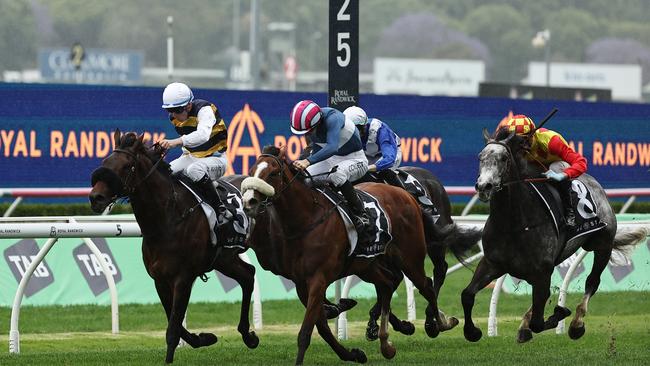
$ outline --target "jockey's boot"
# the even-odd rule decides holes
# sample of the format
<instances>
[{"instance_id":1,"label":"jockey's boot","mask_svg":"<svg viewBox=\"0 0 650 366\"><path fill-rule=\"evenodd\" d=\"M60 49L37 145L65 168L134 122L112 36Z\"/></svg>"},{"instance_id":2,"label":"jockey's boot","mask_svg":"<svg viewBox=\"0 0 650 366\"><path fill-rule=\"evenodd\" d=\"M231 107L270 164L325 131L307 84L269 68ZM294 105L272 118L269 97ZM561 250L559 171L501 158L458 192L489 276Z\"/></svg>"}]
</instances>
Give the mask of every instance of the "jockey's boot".
<instances>
[{"instance_id":1,"label":"jockey's boot","mask_svg":"<svg viewBox=\"0 0 650 366\"><path fill-rule=\"evenodd\" d=\"M572 184L570 179L566 179L559 183L559 190L563 205L565 214L565 224L569 227L573 228L576 224L575 219L575 215L573 207L572 190Z\"/></svg>"},{"instance_id":2,"label":"jockey's boot","mask_svg":"<svg viewBox=\"0 0 650 366\"><path fill-rule=\"evenodd\" d=\"M353 214L351 218L357 231L359 242L366 244L371 242L370 223L370 219L365 210L362 202L350 181L346 181L339 189L345 198L349 205Z\"/></svg>"},{"instance_id":3,"label":"jockey's boot","mask_svg":"<svg viewBox=\"0 0 650 366\"><path fill-rule=\"evenodd\" d=\"M386 182L387 184L401 188L405 190L406 190L406 188L403 183L399 178L397 174L394 170L390 169L386 169L379 172L378 171L378 176Z\"/></svg>"},{"instance_id":4,"label":"jockey's boot","mask_svg":"<svg viewBox=\"0 0 650 366\"><path fill-rule=\"evenodd\" d=\"M202 179L196 182L196 186L200 189L203 196L204 196L205 202L209 204L213 208L217 214L217 218L219 218L221 212L226 211L223 203L212 181L206 173ZM215 232L230 221L230 215L226 214L227 216L227 220L221 220L217 219L217 227L215 230Z\"/></svg>"}]
</instances>

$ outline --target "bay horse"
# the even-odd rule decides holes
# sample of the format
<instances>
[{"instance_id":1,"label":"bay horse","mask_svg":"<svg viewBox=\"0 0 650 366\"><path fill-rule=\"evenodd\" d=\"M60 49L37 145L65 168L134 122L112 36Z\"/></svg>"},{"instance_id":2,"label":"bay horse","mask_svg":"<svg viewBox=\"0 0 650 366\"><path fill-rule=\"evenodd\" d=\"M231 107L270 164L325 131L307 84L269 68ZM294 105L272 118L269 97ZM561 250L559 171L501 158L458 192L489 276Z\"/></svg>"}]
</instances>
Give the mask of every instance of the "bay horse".
<instances>
[{"instance_id":1,"label":"bay horse","mask_svg":"<svg viewBox=\"0 0 650 366\"><path fill-rule=\"evenodd\" d=\"M602 273L611 257L612 251L635 245L644 239L648 233L645 228L621 231L617 230L617 221L603 189L595 179L586 173L577 178L591 193L599 218L607 225L599 230L588 232L569 241L567 227L559 226L557 232L554 221L544 202L529 189L525 178L539 176L544 168L527 162L525 158L529 148L527 138L500 129L492 136L483 131L486 144L479 155L479 176L475 187L481 200L490 203L489 214L482 236L484 256L479 263L469 285L462 292L462 303L465 317L464 336L469 341L476 342L483 334L473 323L472 316L475 294L495 279L507 273L532 284L532 307L525 313L518 331L517 341L522 343L532 339L532 332L538 333L556 327L559 321L570 315L571 311L564 307L556 306L553 315L544 320L544 307L550 295L550 280L555 267L581 248L594 252L593 267L586 280L584 296L577 306L575 316L570 325L568 333L571 339L579 339L585 332L584 318L590 299L597 291Z\"/></svg>"},{"instance_id":2,"label":"bay horse","mask_svg":"<svg viewBox=\"0 0 650 366\"><path fill-rule=\"evenodd\" d=\"M440 216L436 222L436 226L441 234L432 234L427 236L427 247L428 255L433 265L433 281L434 289L438 296L444 283L448 266L445 256L449 248L459 261L463 263L463 254L481 239L482 230L471 227L466 228L456 225L453 220L449 197L442 183L430 170L413 166L404 166L399 169L413 176L423 187ZM378 327L376 323L379 317L380 305L378 301L369 312L370 317L366 333L367 340L376 340ZM388 320L395 330L407 335L413 334L413 325L409 322L400 320L391 312ZM402 280L401 272L397 271L393 277L397 281L395 289ZM452 327L458 324L458 320L454 317L450 317L449 322ZM445 318L444 312L440 311L440 317Z\"/></svg>"},{"instance_id":3,"label":"bay horse","mask_svg":"<svg viewBox=\"0 0 650 366\"><path fill-rule=\"evenodd\" d=\"M215 269L238 282L242 290L242 303L238 329L247 348L258 347L259 340L254 331L250 331L249 310L254 281L255 268L239 258L238 249L213 246L208 221L195 196L172 175L168 163L163 160L164 154L163 149L148 147L143 142L143 137L132 133L121 134L118 129L113 136L115 148L92 175L92 189L89 195L92 211L99 213L118 198L128 197L142 234L142 252L144 264L148 274L153 278L157 292L168 319L166 334L167 351L165 361L171 364L180 337L194 348L212 345L217 342L217 337L211 333L191 334L182 324L188 304L193 283L200 276ZM218 243L225 238L217 236Z\"/></svg>"},{"instance_id":4,"label":"bay horse","mask_svg":"<svg viewBox=\"0 0 650 366\"><path fill-rule=\"evenodd\" d=\"M365 363L367 359L364 352L358 349L349 350L340 344L329 328L323 306L327 287L335 280L353 274L377 286L381 305L381 325L379 331L380 347L383 357L392 358L396 352L394 347L388 340L387 318L393 291L392 269L387 268L387 258L391 258L391 265L397 264L428 302L426 314L425 330L430 337L436 337L440 330L450 327L439 316L433 283L426 275L424 269L424 259L427 249L420 207L412 196L402 189L382 184L366 183L357 187L377 198L385 211L391 224L393 239L387 246L385 258L362 258L348 256L349 246L344 222L336 211L336 207L319 192L307 184L302 174L294 171L286 158L285 150L268 145L250 170L252 174L241 183L245 211L255 221L249 244L255 251L262 267L292 280L295 284L298 297L307 309L298 336L298 352L295 364L302 364L315 325L320 335L330 346L341 360ZM256 229L260 222L265 229Z\"/></svg>"}]
</instances>

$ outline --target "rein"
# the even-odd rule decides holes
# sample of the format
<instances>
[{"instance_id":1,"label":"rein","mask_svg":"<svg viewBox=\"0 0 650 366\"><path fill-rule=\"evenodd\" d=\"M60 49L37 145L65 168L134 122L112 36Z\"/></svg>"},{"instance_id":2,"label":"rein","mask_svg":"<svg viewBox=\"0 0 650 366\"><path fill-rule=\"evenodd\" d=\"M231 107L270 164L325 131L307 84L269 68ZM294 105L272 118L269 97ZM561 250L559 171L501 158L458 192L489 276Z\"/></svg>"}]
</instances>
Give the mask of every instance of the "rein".
<instances>
[{"instance_id":1,"label":"rein","mask_svg":"<svg viewBox=\"0 0 650 366\"><path fill-rule=\"evenodd\" d=\"M331 171L312 175L306 170L297 172L290 180L284 172L284 170L287 164L277 156L270 154L261 154L259 158L265 157L269 157L275 160L280 167L280 172L271 174L271 175L280 174L281 176L281 188L273 197L266 197L266 199L260 203L263 207L267 207L273 204L293 183L297 179L299 175L301 175L309 179L319 176L328 175L332 173ZM337 208L340 202L337 202L315 221L310 224L303 230L296 234L288 236L287 239L291 240L299 238L307 234L323 223ZM320 206L314 195L312 195L313 204ZM289 181L285 184L285 180Z\"/></svg>"}]
</instances>

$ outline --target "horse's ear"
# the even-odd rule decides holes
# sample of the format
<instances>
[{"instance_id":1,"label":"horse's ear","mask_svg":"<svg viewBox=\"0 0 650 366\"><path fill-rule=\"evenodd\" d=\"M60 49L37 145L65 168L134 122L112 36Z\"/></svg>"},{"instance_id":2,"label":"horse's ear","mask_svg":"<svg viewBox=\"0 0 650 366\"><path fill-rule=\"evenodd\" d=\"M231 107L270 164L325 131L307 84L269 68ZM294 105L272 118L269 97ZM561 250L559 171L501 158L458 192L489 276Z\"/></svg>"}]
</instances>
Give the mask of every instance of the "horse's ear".
<instances>
[{"instance_id":1,"label":"horse's ear","mask_svg":"<svg viewBox=\"0 0 650 366\"><path fill-rule=\"evenodd\" d=\"M119 129L116 129L113 135L114 145L115 147L119 146L120 138L121 140L121 133Z\"/></svg>"},{"instance_id":2,"label":"horse's ear","mask_svg":"<svg viewBox=\"0 0 650 366\"><path fill-rule=\"evenodd\" d=\"M512 131L504 140L501 141L505 144L507 143L515 136L516 132L516 131Z\"/></svg>"},{"instance_id":3,"label":"horse's ear","mask_svg":"<svg viewBox=\"0 0 650 366\"><path fill-rule=\"evenodd\" d=\"M487 129L488 128L484 128L483 131L483 137L486 144L488 143L488 142L491 138Z\"/></svg>"},{"instance_id":4,"label":"horse's ear","mask_svg":"<svg viewBox=\"0 0 650 366\"><path fill-rule=\"evenodd\" d=\"M144 133L140 133L142 134L138 135L138 140L142 143L143 143L144 137Z\"/></svg>"},{"instance_id":5,"label":"horse's ear","mask_svg":"<svg viewBox=\"0 0 650 366\"><path fill-rule=\"evenodd\" d=\"M284 159L286 155L286 145L283 145L279 147L279 155L278 155L280 159Z\"/></svg>"}]
</instances>

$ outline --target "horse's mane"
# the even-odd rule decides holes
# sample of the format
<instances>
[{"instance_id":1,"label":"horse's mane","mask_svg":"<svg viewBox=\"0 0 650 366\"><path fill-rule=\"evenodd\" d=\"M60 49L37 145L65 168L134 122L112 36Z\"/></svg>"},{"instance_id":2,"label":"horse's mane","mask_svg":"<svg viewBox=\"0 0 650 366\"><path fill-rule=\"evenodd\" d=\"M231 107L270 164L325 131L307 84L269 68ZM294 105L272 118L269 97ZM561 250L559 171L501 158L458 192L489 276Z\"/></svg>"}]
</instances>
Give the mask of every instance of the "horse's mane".
<instances>
[{"instance_id":1,"label":"horse's mane","mask_svg":"<svg viewBox=\"0 0 650 366\"><path fill-rule=\"evenodd\" d=\"M530 149L530 142L526 136L515 134L511 137L509 136L513 133L504 126L497 129L490 138L496 141L503 142L508 146L515 157L519 162L520 172L525 175L537 175L538 166L531 164L525 159L526 154Z\"/></svg>"},{"instance_id":2,"label":"horse's mane","mask_svg":"<svg viewBox=\"0 0 650 366\"><path fill-rule=\"evenodd\" d=\"M170 164L163 159L161 159L165 151L156 144L145 144L140 142L140 139L134 131L123 134L117 147L124 149L132 147L142 153L154 164L160 160L157 167L157 170L167 175L171 175L171 171Z\"/></svg>"}]
</instances>

